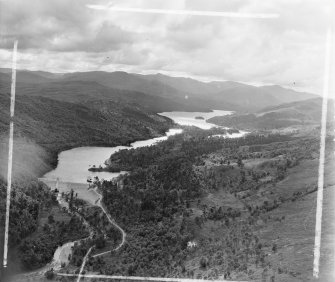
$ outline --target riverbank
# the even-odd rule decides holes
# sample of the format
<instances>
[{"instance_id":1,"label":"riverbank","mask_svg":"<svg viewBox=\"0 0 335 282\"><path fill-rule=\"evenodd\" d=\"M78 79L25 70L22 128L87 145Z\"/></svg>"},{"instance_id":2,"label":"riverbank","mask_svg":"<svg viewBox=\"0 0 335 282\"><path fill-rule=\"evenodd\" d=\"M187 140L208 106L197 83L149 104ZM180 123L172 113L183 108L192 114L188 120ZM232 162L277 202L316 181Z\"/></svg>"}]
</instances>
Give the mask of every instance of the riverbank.
<instances>
[{"instance_id":1,"label":"riverbank","mask_svg":"<svg viewBox=\"0 0 335 282\"><path fill-rule=\"evenodd\" d=\"M83 200L91 205L95 205L96 202L99 198L96 194L92 189L89 189L89 184L66 182L59 181L58 184L58 189L60 193L64 192L65 193L69 192L72 190L74 191L74 195L77 195L77 197ZM57 180L53 179L43 178L39 178L39 181L41 181L47 185L50 189L54 189L56 188Z\"/></svg>"},{"instance_id":2,"label":"riverbank","mask_svg":"<svg viewBox=\"0 0 335 282\"><path fill-rule=\"evenodd\" d=\"M131 144L138 142L146 141L148 138L146 137L153 138L162 138L166 132L163 134L153 134L150 136L144 136L141 138L129 138L125 140L120 143L115 141L105 142L98 142L94 141L84 142L79 141L70 145L63 145L55 149L51 148L51 149L47 148L47 152L49 153L49 157L46 163L49 163L50 167L39 171L36 176L41 178L42 177L49 172L57 168L59 161L59 154L65 151L71 150L76 148L85 147L95 147L102 148L106 147L110 148L115 147L125 147L132 146Z\"/></svg>"},{"instance_id":3,"label":"riverbank","mask_svg":"<svg viewBox=\"0 0 335 282\"><path fill-rule=\"evenodd\" d=\"M224 116L229 115L233 113L232 111L217 110L213 110L209 112L184 112L180 111L166 112L157 113L161 116L169 118L179 125L191 126L195 126L202 129L209 129L218 126L214 124L207 121L210 120L208 119L218 116Z\"/></svg>"}]
</instances>

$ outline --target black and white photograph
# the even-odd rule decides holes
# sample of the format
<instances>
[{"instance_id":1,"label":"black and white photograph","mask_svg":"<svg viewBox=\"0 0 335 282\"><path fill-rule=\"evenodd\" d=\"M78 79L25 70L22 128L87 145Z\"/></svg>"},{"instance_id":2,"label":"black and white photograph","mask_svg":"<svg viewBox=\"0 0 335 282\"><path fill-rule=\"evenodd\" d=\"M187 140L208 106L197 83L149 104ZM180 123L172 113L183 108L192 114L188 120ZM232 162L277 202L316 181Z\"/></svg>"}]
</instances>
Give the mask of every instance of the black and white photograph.
<instances>
[{"instance_id":1,"label":"black and white photograph","mask_svg":"<svg viewBox=\"0 0 335 282\"><path fill-rule=\"evenodd\" d=\"M0 282L108 282L208 282L243 281L278 282L335 281L335 126L334 122L335 76L335 2L330 0L7 0L0 0Z\"/></svg>"}]
</instances>

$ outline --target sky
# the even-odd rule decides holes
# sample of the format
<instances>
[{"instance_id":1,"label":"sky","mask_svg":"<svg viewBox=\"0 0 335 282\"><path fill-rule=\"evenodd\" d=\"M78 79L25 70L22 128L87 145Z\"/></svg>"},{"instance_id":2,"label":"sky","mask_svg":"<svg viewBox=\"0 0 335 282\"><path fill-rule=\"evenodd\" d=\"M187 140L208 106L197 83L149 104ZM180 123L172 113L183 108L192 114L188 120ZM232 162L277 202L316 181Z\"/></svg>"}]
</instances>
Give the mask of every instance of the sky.
<instances>
[{"instance_id":1,"label":"sky","mask_svg":"<svg viewBox=\"0 0 335 282\"><path fill-rule=\"evenodd\" d=\"M13 41L18 40L18 69L41 70L54 72L101 71L124 71L136 73L162 73L173 76L192 77L203 81L220 80L230 80L244 82L255 85L266 85L275 84L320 94L322 90L325 60L325 41L327 28L332 24L331 15L334 11L334 0L174 0L116 0L112 1L76 0L0 0L0 59L1 67L11 67ZM221 12L233 12L239 15L252 14L277 15L273 18L254 18L213 16L182 14L170 14L175 11ZM168 14L147 13L153 9L168 10ZM128 9L142 9L145 13ZM116 8L122 8L129 11L117 11Z\"/></svg>"}]
</instances>

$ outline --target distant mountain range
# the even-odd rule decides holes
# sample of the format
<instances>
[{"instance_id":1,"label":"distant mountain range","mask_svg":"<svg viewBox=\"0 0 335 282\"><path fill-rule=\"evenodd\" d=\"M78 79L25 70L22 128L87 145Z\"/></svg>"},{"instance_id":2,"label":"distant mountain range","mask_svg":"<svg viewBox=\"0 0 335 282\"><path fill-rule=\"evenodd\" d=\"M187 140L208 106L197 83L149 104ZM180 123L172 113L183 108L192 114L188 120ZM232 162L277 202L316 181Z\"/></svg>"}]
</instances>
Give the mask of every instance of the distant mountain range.
<instances>
[{"instance_id":1,"label":"distant mountain range","mask_svg":"<svg viewBox=\"0 0 335 282\"><path fill-rule=\"evenodd\" d=\"M302 101L298 101L265 108L257 112L245 114L235 114L227 116L215 117L208 120L210 122L218 125L237 128L239 129L254 130L268 130L284 128L292 126L317 126L321 125L322 101L322 97ZM329 123L333 123L334 117L334 104L333 101L328 103L327 120Z\"/></svg>"},{"instance_id":2,"label":"distant mountain range","mask_svg":"<svg viewBox=\"0 0 335 282\"><path fill-rule=\"evenodd\" d=\"M17 74L17 95L41 96L64 101L75 102L88 102L94 100L102 100L117 101L125 103L134 103L149 111L155 112L179 110L188 111L208 111L212 109L231 110L246 112L252 112L270 106L296 101L304 100L317 97L314 93L299 92L279 86L264 86L258 87L231 81L216 81L207 83L188 78L166 76L161 74L151 75L142 75L123 72L82 72L59 74L40 71L28 71L20 70ZM10 69L0 69L0 90L9 92L10 86Z\"/></svg>"}]
</instances>

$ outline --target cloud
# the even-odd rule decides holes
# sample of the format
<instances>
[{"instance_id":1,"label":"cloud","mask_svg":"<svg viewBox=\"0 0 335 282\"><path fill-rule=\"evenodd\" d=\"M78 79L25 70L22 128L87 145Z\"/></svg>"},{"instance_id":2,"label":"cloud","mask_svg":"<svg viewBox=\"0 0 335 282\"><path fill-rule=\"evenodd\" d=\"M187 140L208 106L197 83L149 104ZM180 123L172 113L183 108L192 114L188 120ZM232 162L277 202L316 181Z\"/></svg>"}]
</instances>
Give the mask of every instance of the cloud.
<instances>
[{"instance_id":1,"label":"cloud","mask_svg":"<svg viewBox=\"0 0 335 282\"><path fill-rule=\"evenodd\" d=\"M122 70L143 73L159 71L174 74L181 74L206 80L212 79L241 81L260 84L280 84L286 86L299 85L300 89L321 93L324 57L325 31L331 20L331 10L335 4L330 0L279 0L275 1L253 0L207 0L175 0L171 1L155 0L116 0L112 2L107 1L73 0L14 0L0 2L2 6L0 37L0 58L6 66L10 66L10 54L14 38L19 39L19 67L30 69L40 69L60 72L94 70ZM281 16L277 19L246 19L182 15L175 15L132 13L90 9L88 5L95 5L143 9L196 10L223 12L262 13L275 13Z\"/></svg>"},{"instance_id":2,"label":"cloud","mask_svg":"<svg viewBox=\"0 0 335 282\"><path fill-rule=\"evenodd\" d=\"M4 15L4 22L6 29L0 42L0 47L7 49L12 47L14 38L19 40L20 44L20 49L34 49L64 52L75 51L100 52L121 48L123 43L130 43L134 41L133 34L106 20L100 21L96 14L85 7L85 1L67 1L59 0L45 1L41 0L23 1L15 0L3 8L6 12Z\"/></svg>"},{"instance_id":3,"label":"cloud","mask_svg":"<svg viewBox=\"0 0 335 282\"><path fill-rule=\"evenodd\" d=\"M105 21L98 26L92 27L82 31L74 31L66 32L59 34L55 35L51 38L48 41L43 47L49 50L63 52L63 51L70 52L68 51L79 52L103 52L113 50L118 50L122 48L125 44L130 44L134 41L136 36L130 32L124 31L119 27L111 23Z\"/></svg>"}]
</instances>

